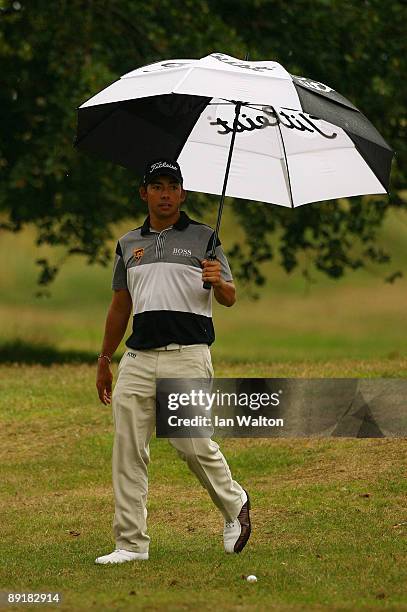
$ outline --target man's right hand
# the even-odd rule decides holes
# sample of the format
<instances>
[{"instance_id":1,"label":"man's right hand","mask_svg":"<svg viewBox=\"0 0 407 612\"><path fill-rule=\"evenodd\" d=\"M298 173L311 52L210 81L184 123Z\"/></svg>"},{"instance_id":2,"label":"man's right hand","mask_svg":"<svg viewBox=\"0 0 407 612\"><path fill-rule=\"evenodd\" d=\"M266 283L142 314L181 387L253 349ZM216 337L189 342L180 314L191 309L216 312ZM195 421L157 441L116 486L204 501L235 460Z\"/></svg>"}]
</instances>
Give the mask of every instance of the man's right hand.
<instances>
[{"instance_id":1,"label":"man's right hand","mask_svg":"<svg viewBox=\"0 0 407 612\"><path fill-rule=\"evenodd\" d=\"M112 387L112 382L113 378L109 362L105 359L99 359L98 361L96 385L100 401L105 405L109 404L111 403Z\"/></svg>"},{"instance_id":2,"label":"man's right hand","mask_svg":"<svg viewBox=\"0 0 407 612\"><path fill-rule=\"evenodd\" d=\"M121 289L113 291L113 296L106 320L105 333L103 340L101 354L111 357L119 345L125 333L129 318L132 306L132 300L128 289ZM100 401L105 405L111 403L112 391L112 382L113 378L108 359L102 357L98 359L97 377L96 384Z\"/></svg>"}]
</instances>

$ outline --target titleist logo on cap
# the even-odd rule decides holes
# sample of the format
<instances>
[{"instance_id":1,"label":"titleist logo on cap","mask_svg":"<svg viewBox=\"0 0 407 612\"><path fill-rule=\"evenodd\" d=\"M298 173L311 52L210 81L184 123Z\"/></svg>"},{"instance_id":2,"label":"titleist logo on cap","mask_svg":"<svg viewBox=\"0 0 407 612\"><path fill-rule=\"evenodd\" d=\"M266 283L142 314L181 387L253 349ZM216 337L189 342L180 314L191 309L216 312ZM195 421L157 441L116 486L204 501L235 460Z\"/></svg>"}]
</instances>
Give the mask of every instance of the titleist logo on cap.
<instances>
[{"instance_id":1,"label":"titleist logo on cap","mask_svg":"<svg viewBox=\"0 0 407 612\"><path fill-rule=\"evenodd\" d=\"M177 171L178 169L177 167L167 162L158 162L153 164L152 164L150 168L150 172L160 168L169 168L174 170Z\"/></svg>"},{"instance_id":2,"label":"titleist logo on cap","mask_svg":"<svg viewBox=\"0 0 407 612\"><path fill-rule=\"evenodd\" d=\"M169 175L174 177L178 182L182 184L183 179L179 165L175 160L162 158L160 159L151 160L148 164L146 168L144 177L143 181L145 185L155 176L158 174Z\"/></svg>"}]
</instances>

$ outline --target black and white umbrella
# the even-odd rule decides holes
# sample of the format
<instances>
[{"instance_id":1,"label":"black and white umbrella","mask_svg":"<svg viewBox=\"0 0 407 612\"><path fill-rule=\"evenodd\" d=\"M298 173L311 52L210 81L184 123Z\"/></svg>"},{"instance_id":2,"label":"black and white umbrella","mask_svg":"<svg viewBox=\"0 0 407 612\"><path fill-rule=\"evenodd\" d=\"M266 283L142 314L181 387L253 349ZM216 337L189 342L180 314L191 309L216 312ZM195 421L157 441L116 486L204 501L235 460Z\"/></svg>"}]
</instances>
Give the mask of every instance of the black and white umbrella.
<instances>
[{"instance_id":1,"label":"black and white umbrella","mask_svg":"<svg viewBox=\"0 0 407 612\"><path fill-rule=\"evenodd\" d=\"M81 105L78 110L78 126L75 144L78 148L126 167L141 175L148 160L163 157L176 159L182 168L185 190L222 195L216 231L217 235L225 195L294 208L312 202L368 194L388 193L393 151L366 117L348 100L327 85L307 78L290 74L278 62L240 60L221 53L214 53L199 60L187 59L162 61L131 71Z\"/></svg>"},{"instance_id":2,"label":"black and white umbrella","mask_svg":"<svg viewBox=\"0 0 407 612\"><path fill-rule=\"evenodd\" d=\"M236 102L242 103L237 124L237 133L226 191L225 195L294 207L311 202L357 195L388 192L392 150L372 124L352 103L328 86L310 79L289 74L279 63L271 61L243 61L218 52L198 60L170 60L148 65L128 73L80 106L78 110L78 129L75 143L79 148L131 169L142 175L147 160L162 157L177 159L181 166L186 190L221 194L235 116Z\"/></svg>"}]
</instances>

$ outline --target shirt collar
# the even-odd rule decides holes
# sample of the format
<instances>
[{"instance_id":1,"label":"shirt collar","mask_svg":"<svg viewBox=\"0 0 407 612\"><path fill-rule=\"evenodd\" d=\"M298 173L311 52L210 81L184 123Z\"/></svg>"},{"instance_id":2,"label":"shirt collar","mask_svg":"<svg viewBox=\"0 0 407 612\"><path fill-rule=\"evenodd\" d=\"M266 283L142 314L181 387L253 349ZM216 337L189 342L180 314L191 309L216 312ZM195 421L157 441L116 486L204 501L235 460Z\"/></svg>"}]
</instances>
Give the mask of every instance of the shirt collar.
<instances>
[{"instance_id":1,"label":"shirt collar","mask_svg":"<svg viewBox=\"0 0 407 612\"><path fill-rule=\"evenodd\" d=\"M171 227L176 230L181 231L187 228L190 223L190 219L184 211L180 211L180 216L177 222ZM150 216L147 216L141 228L141 235L143 236L151 234L150 229Z\"/></svg>"}]
</instances>

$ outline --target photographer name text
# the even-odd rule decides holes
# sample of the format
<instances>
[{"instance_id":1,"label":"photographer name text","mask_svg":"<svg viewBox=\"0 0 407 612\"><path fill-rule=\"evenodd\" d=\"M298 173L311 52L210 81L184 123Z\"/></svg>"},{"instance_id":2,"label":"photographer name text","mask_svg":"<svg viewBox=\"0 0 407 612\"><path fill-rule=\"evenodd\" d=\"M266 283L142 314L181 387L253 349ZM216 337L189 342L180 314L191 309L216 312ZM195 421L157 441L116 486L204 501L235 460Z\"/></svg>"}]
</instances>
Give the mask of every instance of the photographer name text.
<instances>
[{"instance_id":1,"label":"photographer name text","mask_svg":"<svg viewBox=\"0 0 407 612\"><path fill-rule=\"evenodd\" d=\"M275 419L262 416L241 415L237 415L234 417L223 418L216 415L212 418L206 416L198 415L191 418L182 418L172 414L168 419L168 423L170 427L233 427L237 426L242 427L284 427L284 419L279 418Z\"/></svg>"}]
</instances>

